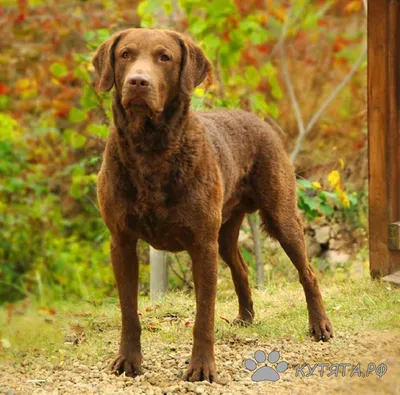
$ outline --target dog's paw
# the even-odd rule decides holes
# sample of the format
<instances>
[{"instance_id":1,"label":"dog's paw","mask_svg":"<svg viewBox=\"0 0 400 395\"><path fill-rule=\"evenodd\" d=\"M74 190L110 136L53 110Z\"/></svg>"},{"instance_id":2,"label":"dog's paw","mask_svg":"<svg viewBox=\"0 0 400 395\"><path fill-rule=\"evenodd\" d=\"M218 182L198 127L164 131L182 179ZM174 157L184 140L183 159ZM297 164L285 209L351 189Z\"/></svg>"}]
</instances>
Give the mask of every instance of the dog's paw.
<instances>
[{"instance_id":1,"label":"dog's paw","mask_svg":"<svg viewBox=\"0 0 400 395\"><path fill-rule=\"evenodd\" d=\"M211 383L214 382L219 382L217 376L216 370L214 362L210 362L206 360L199 360L195 362L190 361L187 369L183 376L183 380L192 382L205 380Z\"/></svg>"},{"instance_id":2,"label":"dog's paw","mask_svg":"<svg viewBox=\"0 0 400 395\"><path fill-rule=\"evenodd\" d=\"M253 322L253 316L243 317L239 315L233 320L233 325L242 326L248 326L252 324Z\"/></svg>"},{"instance_id":3,"label":"dog's paw","mask_svg":"<svg viewBox=\"0 0 400 395\"><path fill-rule=\"evenodd\" d=\"M310 321L309 328L310 335L313 336L316 341L322 341L326 342L335 336L334 335L333 327L332 325L328 318L327 318L317 321Z\"/></svg>"},{"instance_id":4,"label":"dog's paw","mask_svg":"<svg viewBox=\"0 0 400 395\"><path fill-rule=\"evenodd\" d=\"M125 375L129 377L134 377L141 374L141 364L142 356L140 352L131 354L133 355L128 359L124 355L120 354L112 361L109 368L111 373L117 375L122 375L125 371Z\"/></svg>"},{"instance_id":5,"label":"dog's paw","mask_svg":"<svg viewBox=\"0 0 400 395\"><path fill-rule=\"evenodd\" d=\"M243 326L247 326L253 323L255 314L254 313L253 309L245 310L244 312L240 311L237 317L234 319L233 324L236 325Z\"/></svg>"}]
</instances>

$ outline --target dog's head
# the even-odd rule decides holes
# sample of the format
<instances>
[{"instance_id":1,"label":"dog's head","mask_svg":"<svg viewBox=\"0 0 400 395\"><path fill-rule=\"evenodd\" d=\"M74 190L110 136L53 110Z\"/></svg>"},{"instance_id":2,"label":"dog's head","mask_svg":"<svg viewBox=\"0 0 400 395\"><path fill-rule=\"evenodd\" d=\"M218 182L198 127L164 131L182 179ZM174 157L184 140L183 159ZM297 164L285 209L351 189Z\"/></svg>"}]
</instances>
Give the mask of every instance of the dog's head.
<instances>
[{"instance_id":1,"label":"dog's head","mask_svg":"<svg viewBox=\"0 0 400 395\"><path fill-rule=\"evenodd\" d=\"M179 97L190 97L192 90L203 81L211 69L211 64L199 47L181 34L169 31L146 29L129 29L115 34L100 46L93 59L93 64L100 78L98 87L103 91L108 91L115 85L116 90L124 109L136 113L149 113L160 114L174 100Z\"/></svg>"}]
</instances>

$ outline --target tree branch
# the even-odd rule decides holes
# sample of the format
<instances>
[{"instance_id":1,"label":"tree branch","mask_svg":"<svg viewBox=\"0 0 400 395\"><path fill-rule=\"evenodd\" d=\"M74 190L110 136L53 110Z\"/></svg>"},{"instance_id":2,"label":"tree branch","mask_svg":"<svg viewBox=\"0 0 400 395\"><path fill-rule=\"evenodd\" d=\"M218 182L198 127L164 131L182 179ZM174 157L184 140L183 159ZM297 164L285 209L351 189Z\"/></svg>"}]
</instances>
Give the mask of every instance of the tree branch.
<instances>
[{"instance_id":1,"label":"tree branch","mask_svg":"<svg viewBox=\"0 0 400 395\"><path fill-rule=\"evenodd\" d=\"M286 57L285 48L285 38L289 23L292 9L290 9L287 14L285 20L283 27L281 36L279 41L279 45L281 53L281 58L282 68L285 84L287 88L289 95L290 100L295 113L297 123L299 131L299 136L305 136L306 132L303 119L298 101L294 90L289 71L288 70L285 55Z\"/></svg>"},{"instance_id":2,"label":"tree branch","mask_svg":"<svg viewBox=\"0 0 400 395\"><path fill-rule=\"evenodd\" d=\"M361 64L367 52L367 43L365 43L363 49L360 54L356 62L352 68L346 76L342 81L332 92L314 115L307 125L304 130L304 125L299 124L299 128L300 132L298 136L293 150L290 157L293 163L295 161L300 151L301 146L305 138L312 129L316 123L326 110L332 102L336 99L340 92L349 82Z\"/></svg>"},{"instance_id":3,"label":"tree branch","mask_svg":"<svg viewBox=\"0 0 400 395\"><path fill-rule=\"evenodd\" d=\"M287 66L285 55L285 47L284 42L289 23L290 9L286 17L279 42L281 53L282 68L284 79L292 106L295 113L299 133L296 140L294 148L290 156L293 163L296 159L300 151L303 141L329 106L337 97L341 91L349 82L360 66L367 52L367 43L365 43L361 52L355 63L349 72L342 81L331 93L321 106L314 114L306 127L304 123L300 108L294 89ZM367 1L363 0L364 10L367 15Z\"/></svg>"}]
</instances>

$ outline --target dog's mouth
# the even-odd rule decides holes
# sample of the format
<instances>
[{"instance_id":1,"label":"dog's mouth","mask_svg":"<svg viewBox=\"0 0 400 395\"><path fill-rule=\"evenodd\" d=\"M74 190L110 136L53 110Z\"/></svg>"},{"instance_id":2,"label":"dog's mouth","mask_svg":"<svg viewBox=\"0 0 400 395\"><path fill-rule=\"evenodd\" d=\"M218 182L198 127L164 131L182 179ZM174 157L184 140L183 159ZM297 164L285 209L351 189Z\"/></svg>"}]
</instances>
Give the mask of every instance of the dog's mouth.
<instances>
[{"instance_id":1,"label":"dog's mouth","mask_svg":"<svg viewBox=\"0 0 400 395\"><path fill-rule=\"evenodd\" d=\"M122 97L121 103L125 110L129 113L140 113L153 114L155 115L160 113L164 110L162 108L158 108L157 103L147 97L126 95Z\"/></svg>"},{"instance_id":2,"label":"dog's mouth","mask_svg":"<svg viewBox=\"0 0 400 395\"><path fill-rule=\"evenodd\" d=\"M139 108L145 107L149 107L145 99L140 97L138 97L131 99L128 103L128 107L141 107Z\"/></svg>"},{"instance_id":3,"label":"dog's mouth","mask_svg":"<svg viewBox=\"0 0 400 395\"><path fill-rule=\"evenodd\" d=\"M135 111L136 110L150 110L150 108L149 104L146 99L142 97L137 96L135 97L123 97L122 102L123 107L127 110Z\"/></svg>"}]
</instances>

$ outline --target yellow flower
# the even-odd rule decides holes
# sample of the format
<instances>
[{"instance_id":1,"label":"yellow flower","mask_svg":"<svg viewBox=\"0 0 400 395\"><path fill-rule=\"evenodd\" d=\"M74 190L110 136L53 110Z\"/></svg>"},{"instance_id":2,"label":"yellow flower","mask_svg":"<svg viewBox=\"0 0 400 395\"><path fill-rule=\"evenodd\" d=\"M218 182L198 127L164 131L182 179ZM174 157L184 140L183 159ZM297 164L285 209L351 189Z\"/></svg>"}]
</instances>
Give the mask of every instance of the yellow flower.
<instances>
[{"instance_id":1,"label":"yellow flower","mask_svg":"<svg viewBox=\"0 0 400 395\"><path fill-rule=\"evenodd\" d=\"M322 188L320 183L316 181L312 183L312 186L316 189L320 189Z\"/></svg>"},{"instance_id":2,"label":"yellow flower","mask_svg":"<svg viewBox=\"0 0 400 395\"><path fill-rule=\"evenodd\" d=\"M194 94L195 92L196 96L202 97L206 94L205 93L204 89L200 88L196 88L194 91Z\"/></svg>"},{"instance_id":3,"label":"yellow flower","mask_svg":"<svg viewBox=\"0 0 400 395\"><path fill-rule=\"evenodd\" d=\"M342 200L343 206L347 208L350 207L350 202L346 195L344 195Z\"/></svg>"},{"instance_id":4,"label":"yellow flower","mask_svg":"<svg viewBox=\"0 0 400 395\"><path fill-rule=\"evenodd\" d=\"M333 170L328 176L328 180L330 184L334 187L336 187L340 185L340 174L337 170Z\"/></svg>"},{"instance_id":5,"label":"yellow flower","mask_svg":"<svg viewBox=\"0 0 400 395\"><path fill-rule=\"evenodd\" d=\"M345 208L351 207L350 206L350 202L348 198L343 190L339 184L336 188L337 193L340 200Z\"/></svg>"}]
</instances>

